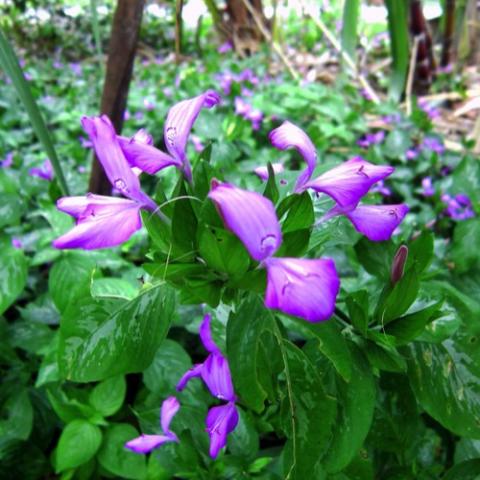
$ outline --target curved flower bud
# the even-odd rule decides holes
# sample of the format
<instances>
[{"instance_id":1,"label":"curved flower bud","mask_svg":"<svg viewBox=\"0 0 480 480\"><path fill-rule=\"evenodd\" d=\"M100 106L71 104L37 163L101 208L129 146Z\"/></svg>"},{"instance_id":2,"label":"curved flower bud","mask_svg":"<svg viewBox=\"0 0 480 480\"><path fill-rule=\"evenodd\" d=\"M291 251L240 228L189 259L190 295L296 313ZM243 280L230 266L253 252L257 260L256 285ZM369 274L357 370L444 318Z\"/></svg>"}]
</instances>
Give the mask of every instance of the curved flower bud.
<instances>
[{"instance_id":1,"label":"curved flower bud","mask_svg":"<svg viewBox=\"0 0 480 480\"><path fill-rule=\"evenodd\" d=\"M89 194L85 197L67 197L59 199L57 203L58 209L71 215L77 219L77 223L74 228L54 241L53 246L60 249L80 248L90 250L116 246L128 240L134 232L141 228L141 221L139 212L141 205L135 201L122 198L108 197Z\"/></svg>"},{"instance_id":2,"label":"curved flower bud","mask_svg":"<svg viewBox=\"0 0 480 480\"><path fill-rule=\"evenodd\" d=\"M170 424L172 419L178 411L180 407L178 400L173 396L166 399L163 403L161 409L161 424L164 435L141 435L125 444L125 448L126 448L136 453L146 454L155 449L168 442L179 442L176 434L169 429Z\"/></svg>"},{"instance_id":3,"label":"curved flower bud","mask_svg":"<svg viewBox=\"0 0 480 480\"><path fill-rule=\"evenodd\" d=\"M339 291L340 283L333 260L329 259L270 258L264 261L267 271L267 286L265 296L265 305L269 308L277 309L287 314L296 316L312 322L316 322L329 319L334 311L336 298Z\"/></svg>"},{"instance_id":4,"label":"curved flower bud","mask_svg":"<svg viewBox=\"0 0 480 480\"><path fill-rule=\"evenodd\" d=\"M203 107L210 108L219 103L221 97L215 91L209 90L203 94L193 98L179 102L169 110L164 127L164 136L166 147L171 156L180 161L183 165L185 175L190 181L191 177L191 170L190 165L186 157L186 147L188 136L195 121Z\"/></svg>"},{"instance_id":5,"label":"curved flower bud","mask_svg":"<svg viewBox=\"0 0 480 480\"><path fill-rule=\"evenodd\" d=\"M321 192L330 196L342 207L356 205L375 183L383 179L393 173L395 167L387 166L378 166L368 162L360 157L355 157L329 170L313 180L305 184L303 188L311 188L317 192Z\"/></svg>"},{"instance_id":6,"label":"curved flower bud","mask_svg":"<svg viewBox=\"0 0 480 480\"><path fill-rule=\"evenodd\" d=\"M209 411L206 420L206 429L210 439L210 448L209 453L212 458L216 458L220 450L226 446L227 440L227 435L235 429L238 423L239 417L235 404L230 402L225 405L213 407Z\"/></svg>"},{"instance_id":7,"label":"curved flower bud","mask_svg":"<svg viewBox=\"0 0 480 480\"><path fill-rule=\"evenodd\" d=\"M213 180L211 189L208 195L214 202L226 226L230 230L242 241L252 258L257 261L261 261L275 253L282 242L282 237L280 225L278 221L273 203L268 199L257 193L238 188L231 184L223 183Z\"/></svg>"},{"instance_id":8,"label":"curved flower bud","mask_svg":"<svg viewBox=\"0 0 480 480\"><path fill-rule=\"evenodd\" d=\"M307 163L307 167L305 171L301 173L296 182L295 191L298 192L302 190L305 184L310 178L316 166L317 159L317 155L315 147L306 133L297 126L290 122L286 121L283 124L269 133L269 139L273 146L281 150L285 150L291 147L296 148L303 157Z\"/></svg>"},{"instance_id":9,"label":"curved flower bud","mask_svg":"<svg viewBox=\"0 0 480 480\"><path fill-rule=\"evenodd\" d=\"M201 377L202 371L204 364L196 364L184 374L177 384L176 386L176 390L178 391L182 391L186 386L190 379L194 378Z\"/></svg>"},{"instance_id":10,"label":"curved flower bud","mask_svg":"<svg viewBox=\"0 0 480 480\"><path fill-rule=\"evenodd\" d=\"M363 234L371 241L385 241L390 239L394 231L401 223L409 210L408 206L404 204L398 204L396 205L358 205L356 208L349 210L336 206L327 213L325 218L330 218L337 215L344 214L351 222L357 231Z\"/></svg>"},{"instance_id":11,"label":"curved flower bud","mask_svg":"<svg viewBox=\"0 0 480 480\"><path fill-rule=\"evenodd\" d=\"M127 197L153 209L157 208L153 201L145 194L141 190L139 180L130 167L120 146L113 126L110 120L105 114L99 117L82 117L81 122L82 126L92 142L98 158L103 167L108 178L113 187Z\"/></svg>"}]
</instances>

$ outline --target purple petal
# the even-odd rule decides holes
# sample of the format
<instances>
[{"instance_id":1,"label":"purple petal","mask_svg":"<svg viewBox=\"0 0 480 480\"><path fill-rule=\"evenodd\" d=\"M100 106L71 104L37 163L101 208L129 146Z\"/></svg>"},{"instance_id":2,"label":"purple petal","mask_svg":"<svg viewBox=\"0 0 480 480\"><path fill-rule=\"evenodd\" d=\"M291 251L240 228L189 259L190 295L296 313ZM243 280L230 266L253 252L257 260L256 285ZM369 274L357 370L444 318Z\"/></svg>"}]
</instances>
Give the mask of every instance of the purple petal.
<instances>
[{"instance_id":1,"label":"purple petal","mask_svg":"<svg viewBox=\"0 0 480 480\"><path fill-rule=\"evenodd\" d=\"M211 332L211 314L206 314L203 320L199 330L199 334L202 342L206 350L211 353L221 353L220 350L213 340Z\"/></svg>"},{"instance_id":2,"label":"purple petal","mask_svg":"<svg viewBox=\"0 0 480 480\"><path fill-rule=\"evenodd\" d=\"M278 221L273 203L268 199L257 193L241 189L227 183L220 183L214 179L208 196L213 200L227 228L231 230L243 243L251 256L255 260L260 261L274 254L279 247L282 241L281 229Z\"/></svg>"},{"instance_id":3,"label":"purple petal","mask_svg":"<svg viewBox=\"0 0 480 480\"><path fill-rule=\"evenodd\" d=\"M206 429L210 439L210 448L209 453L212 458L216 458L220 450L226 446L227 440L227 435L235 429L238 423L239 415L234 403L230 402L228 404L220 406L212 407L207 414L206 423Z\"/></svg>"},{"instance_id":4,"label":"purple petal","mask_svg":"<svg viewBox=\"0 0 480 480\"><path fill-rule=\"evenodd\" d=\"M209 90L203 94L193 98L179 102L169 110L164 127L164 136L166 146L170 155L181 162L184 166L185 175L191 180L191 175L190 166L186 157L186 147L188 136L195 121L200 112L203 107L210 108L220 102L220 96L216 92Z\"/></svg>"},{"instance_id":5,"label":"purple petal","mask_svg":"<svg viewBox=\"0 0 480 480\"><path fill-rule=\"evenodd\" d=\"M137 177L132 171L119 144L113 125L106 115L98 117L83 117L81 121L83 127L92 142L98 158L103 167L108 178L113 187L130 199L135 200L155 210L156 207L152 200L146 195L141 190L139 181Z\"/></svg>"},{"instance_id":6,"label":"purple petal","mask_svg":"<svg viewBox=\"0 0 480 480\"><path fill-rule=\"evenodd\" d=\"M170 396L162 403L161 412L161 426L163 431L166 435L176 439L176 435L170 431L170 425L171 421L180 408L180 404L176 397Z\"/></svg>"},{"instance_id":7,"label":"purple petal","mask_svg":"<svg viewBox=\"0 0 480 480\"><path fill-rule=\"evenodd\" d=\"M298 177L295 189L296 192L303 190L304 185L311 177L316 165L317 159L316 149L312 142L306 133L297 126L287 121L285 121L281 126L270 132L269 137L270 141L277 149L284 150L290 147L296 148L303 157L307 163L307 169Z\"/></svg>"},{"instance_id":8,"label":"purple petal","mask_svg":"<svg viewBox=\"0 0 480 480\"><path fill-rule=\"evenodd\" d=\"M6 168L10 167L13 163L13 156L14 156L13 152L8 152L10 153L7 153L3 161L0 162L0 167L5 168Z\"/></svg>"},{"instance_id":9,"label":"purple petal","mask_svg":"<svg viewBox=\"0 0 480 480\"><path fill-rule=\"evenodd\" d=\"M372 185L390 175L394 171L394 167L388 166L380 166L374 165L364 160L360 157L355 157L330 170L313 180L304 185L305 188L310 188L316 191L325 193L333 198L339 205L344 206L356 205L359 201L368 191Z\"/></svg>"},{"instance_id":10,"label":"purple petal","mask_svg":"<svg viewBox=\"0 0 480 480\"><path fill-rule=\"evenodd\" d=\"M235 97L234 103L235 109L235 114L244 117L248 115L252 107L240 97Z\"/></svg>"},{"instance_id":11,"label":"purple petal","mask_svg":"<svg viewBox=\"0 0 480 480\"><path fill-rule=\"evenodd\" d=\"M59 208L77 218L77 223L74 228L53 242L53 247L61 249L81 248L87 250L105 248L116 246L128 240L134 232L141 228L141 221L139 212L141 205L131 200L120 198L92 195L85 197L68 197L59 200Z\"/></svg>"},{"instance_id":12,"label":"purple petal","mask_svg":"<svg viewBox=\"0 0 480 480\"><path fill-rule=\"evenodd\" d=\"M203 366L201 373L202 378L213 396L222 400L233 401L235 400L235 396L233 388L231 375L227 359L221 353L211 353L207 358Z\"/></svg>"},{"instance_id":13,"label":"purple petal","mask_svg":"<svg viewBox=\"0 0 480 480\"><path fill-rule=\"evenodd\" d=\"M30 169L29 171L29 175L38 177L48 181L52 180L54 175L53 173L53 169L51 163L49 159L47 159L43 164L41 167L35 167Z\"/></svg>"},{"instance_id":14,"label":"purple petal","mask_svg":"<svg viewBox=\"0 0 480 480\"><path fill-rule=\"evenodd\" d=\"M151 145L138 140L137 134L130 139L124 137L118 136L117 137L120 147L124 154L128 163L132 167L138 167L143 171L152 175L165 168L173 165L179 167L183 166L181 162Z\"/></svg>"},{"instance_id":15,"label":"purple petal","mask_svg":"<svg viewBox=\"0 0 480 480\"><path fill-rule=\"evenodd\" d=\"M268 258L265 262L267 270L267 286L265 296L265 305L269 308L278 309L282 312L302 318L311 322L316 322L328 319L333 313L340 283L333 260L329 259Z\"/></svg>"},{"instance_id":16,"label":"purple petal","mask_svg":"<svg viewBox=\"0 0 480 480\"><path fill-rule=\"evenodd\" d=\"M136 453L144 454L148 453L154 449L159 447L165 443L169 442L176 441L173 437L162 435L142 435L129 441L125 444L125 448L126 448Z\"/></svg>"},{"instance_id":17,"label":"purple petal","mask_svg":"<svg viewBox=\"0 0 480 480\"><path fill-rule=\"evenodd\" d=\"M186 386L190 379L196 377L201 377L203 366L203 364L199 364L195 365L185 373L177 384L176 386L176 390L178 391L182 391Z\"/></svg>"},{"instance_id":18,"label":"purple petal","mask_svg":"<svg viewBox=\"0 0 480 480\"><path fill-rule=\"evenodd\" d=\"M409 209L407 205L402 204L396 205L360 205L348 212L343 212L352 223L357 231L363 234L371 241L385 241L390 239L395 229L399 226Z\"/></svg>"},{"instance_id":19,"label":"purple petal","mask_svg":"<svg viewBox=\"0 0 480 480\"><path fill-rule=\"evenodd\" d=\"M254 169L254 173L263 181L267 181L269 176L267 166L261 166ZM282 163L273 163L272 166L275 175L276 174L281 173L284 171L284 167Z\"/></svg>"}]
</instances>

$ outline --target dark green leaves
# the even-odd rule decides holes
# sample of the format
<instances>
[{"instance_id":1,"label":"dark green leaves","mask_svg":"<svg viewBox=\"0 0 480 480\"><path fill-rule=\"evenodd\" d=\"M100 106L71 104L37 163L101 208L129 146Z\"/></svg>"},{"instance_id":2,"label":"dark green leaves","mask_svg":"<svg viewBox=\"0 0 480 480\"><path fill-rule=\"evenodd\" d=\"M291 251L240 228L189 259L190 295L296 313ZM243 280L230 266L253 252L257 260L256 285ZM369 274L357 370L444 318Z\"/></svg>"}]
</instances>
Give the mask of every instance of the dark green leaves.
<instances>
[{"instance_id":1,"label":"dark green leaves","mask_svg":"<svg viewBox=\"0 0 480 480\"><path fill-rule=\"evenodd\" d=\"M157 349L163 340L169 328L174 307L174 292L165 285L159 285L143 292L132 301L125 303L109 316L101 304L92 302L86 305L81 315L89 314L89 322L79 329L77 322L81 319L72 314L63 318L61 323L60 362L60 370L66 378L83 382L99 380L115 375L141 371L150 364Z\"/></svg>"},{"instance_id":2,"label":"dark green leaves","mask_svg":"<svg viewBox=\"0 0 480 480\"><path fill-rule=\"evenodd\" d=\"M22 292L25 286L27 279L28 262L22 250L15 249L4 240L0 245L0 315L13 303Z\"/></svg>"}]
</instances>

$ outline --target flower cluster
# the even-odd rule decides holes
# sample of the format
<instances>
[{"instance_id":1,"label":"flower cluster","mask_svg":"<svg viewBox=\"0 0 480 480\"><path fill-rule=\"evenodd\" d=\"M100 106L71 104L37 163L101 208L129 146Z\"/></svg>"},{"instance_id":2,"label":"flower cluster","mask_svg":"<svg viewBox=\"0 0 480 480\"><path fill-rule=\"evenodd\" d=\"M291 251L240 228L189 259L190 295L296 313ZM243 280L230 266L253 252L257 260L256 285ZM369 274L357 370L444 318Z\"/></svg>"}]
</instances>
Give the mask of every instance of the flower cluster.
<instances>
[{"instance_id":1,"label":"flower cluster","mask_svg":"<svg viewBox=\"0 0 480 480\"><path fill-rule=\"evenodd\" d=\"M210 448L209 453L212 458L216 458L221 449L226 446L228 434L236 428L239 418L229 365L227 360L213 340L211 332L211 315L207 314L204 318L199 332L202 343L209 354L204 362L194 366L181 378L176 387L177 391L182 391L190 379L197 377L203 380L213 397L226 403L210 408L206 418L206 430L210 438ZM181 406L175 397L169 397L163 402L161 410L161 425L164 435L142 435L126 443L125 447L137 453L148 453L154 449L168 442L178 442L178 438L175 433L170 430L170 422Z\"/></svg>"}]
</instances>

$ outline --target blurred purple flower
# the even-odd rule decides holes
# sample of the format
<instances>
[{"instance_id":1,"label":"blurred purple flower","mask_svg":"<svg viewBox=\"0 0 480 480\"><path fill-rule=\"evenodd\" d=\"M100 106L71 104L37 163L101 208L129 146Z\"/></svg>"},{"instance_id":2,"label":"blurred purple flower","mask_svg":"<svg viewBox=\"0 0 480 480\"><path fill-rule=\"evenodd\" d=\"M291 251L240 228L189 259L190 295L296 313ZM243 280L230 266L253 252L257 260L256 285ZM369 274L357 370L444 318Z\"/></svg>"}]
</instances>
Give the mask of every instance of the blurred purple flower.
<instances>
[{"instance_id":1,"label":"blurred purple flower","mask_svg":"<svg viewBox=\"0 0 480 480\"><path fill-rule=\"evenodd\" d=\"M190 137L190 139L193 145L196 152L202 152L204 148L204 146L201 140L197 135L191 134Z\"/></svg>"},{"instance_id":2,"label":"blurred purple flower","mask_svg":"<svg viewBox=\"0 0 480 480\"><path fill-rule=\"evenodd\" d=\"M221 54L224 54L233 49L232 41L228 40L225 42L217 48L217 52Z\"/></svg>"},{"instance_id":3,"label":"blurred purple flower","mask_svg":"<svg viewBox=\"0 0 480 480\"><path fill-rule=\"evenodd\" d=\"M370 191L373 193L379 193L383 196L386 197L391 196L392 192L390 188L386 186L383 180L380 180L374 185Z\"/></svg>"},{"instance_id":4,"label":"blurred purple flower","mask_svg":"<svg viewBox=\"0 0 480 480\"><path fill-rule=\"evenodd\" d=\"M126 121L128 121L131 117L130 113L127 108L124 112L123 116L123 120Z\"/></svg>"},{"instance_id":5,"label":"blurred purple flower","mask_svg":"<svg viewBox=\"0 0 480 480\"><path fill-rule=\"evenodd\" d=\"M173 89L170 87L164 87L162 91L165 97L170 98L172 97L173 93Z\"/></svg>"},{"instance_id":6,"label":"blurred purple flower","mask_svg":"<svg viewBox=\"0 0 480 480\"><path fill-rule=\"evenodd\" d=\"M432 119L436 118L440 116L440 110L431 104L424 100L419 100L418 103L418 107L425 113L426 113L429 118Z\"/></svg>"},{"instance_id":7,"label":"blurred purple flower","mask_svg":"<svg viewBox=\"0 0 480 480\"><path fill-rule=\"evenodd\" d=\"M16 249L21 249L23 248L23 244L20 238L16 237L12 237L11 241L11 245Z\"/></svg>"},{"instance_id":8,"label":"blurred purple flower","mask_svg":"<svg viewBox=\"0 0 480 480\"><path fill-rule=\"evenodd\" d=\"M401 121L401 114L399 113L394 113L396 114L392 114L384 116L382 118L383 121L388 124L395 124Z\"/></svg>"},{"instance_id":9,"label":"blurred purple flower","mask_svg":"<svg viewBox=\"0 0 480 480\"><path fill-rule=\"evenodd\" d=\"M243 98L239 97L235 97L234 102L235 110L235 114L244 117L250 112L251 108L251 107Z\"/></svg>"},{"instance_id":10,"label":"blurred purple flower","mask_svg":"<svg viewBox=\"0 0 480 480\"><path fill-rule=\"evenodd\" d=\"M69 65L71 70L73 73L75 75L79 77L82 76L83 71L81 63L77 62L71 62Z\"/></svg>"},{"instance_id":11,"label":"blurred purple flower","mask_svg":"<svg viewBox=\"0 0 480 480\"><path fill-rule=\"evenodd\" d=\"M156 107L154 102L147 98L144 98L143 100L143 104L145 108L147 111L151 111L155 109L155 107Z\"/></svg>"},{"instance_id":12,"label":"blurred purple flower","mask_svg":"<svg viewBox=\"0 0 480 480\"><path fill-rule=\"evenodd\" d=\"M406 152L406 159L408 160L412 160L418 157L419 153L418 149L416 148L409 148Z\"/></svg>"},{"instance_id":13,"label":"blurred purple flower","mask_svg":"<svg viewBox=\"0 0 480 480\"><path fill-rule=\"evenodd\" d=\"M360 138L357 142L357 145L363 148L368 148L372 145L379 144L383 142L385 138L385 132L383 131L379 131L374 133L369 133Z\"/></svg>"},{"instance_id":14,"label":"blurred purple flower","mask_svg":"<svg viewBox=\"0 0 480 480\"><path fill-rule=\"evenodd\" d=\"M5 157L3 161L0 162L0 167L5 168L10 168L13 163L13 159L14 155L13 152L8 152Z\"/></svg>"},{"instance_id":15,"label":"blurred purple flower","mask_svg":"<svg viewBox=\"0 0 480 480\"><path fill-rule=\"evenodd\" d=\"M57 59L55 59L52 64L53 68L59 70L63 70L64 68L64 66L62 62Z\"/></svg>"},{"instance_id":16,"label":"blurred purple flower","mask_svg":"<svg viewBox=\"0 0 480 480\"><path fill-rule=\"evenodd\" d=\"M134 116L135 120L140 121L142 121L144 117L144 113L141 111L139 111L134 114Z\"/></svg>"},{"instance_id":17,"label":"blurred purple flower","mask_svg":"<svg viewBox=\"0 0 480 480\"><path fill-rule=\"evenodd\" d=\"M93 147L93 143L90 140L83 136L79 136L78 138L82 147L88 149Z\"/></svg>"},{"instance_id":18,"label":"blurred purple flower","mask_svg":"<svg viewBox=\"0 0 480 480\"><path fill-rule=\"evenodd\" d=\"M440 155L444 153L445 149L444 145L443 145L442 141L435 137L425 137L421 145L421 148L425 150L432 151Z\"/></svg>"},{"instance_id":19,"label":"blurred purple flower","mask_svg":"<svg viewBox=\"0 0 480 480\"><path fill-rule=\"evenodd\" d=\"M269 176L267 166L260 166L254 169L254 173L263 181L267 181ZM282 163L273 163L272 166L275 175L276 174L281 173L284 171L284 167Z\"/></svg>"},{"instance_id":20,"label":"blurred purple flower","mask_svg":"<svg viewBox=\"0 0 480 480\"><path fill-rule=\"evenodd\" d=\"M428 177L428 176L423 178L421 183L422 183L423 194L425 197L429 197L434 195L435 194L435 190L433 186L432 185L432 181L431 177Z\"/></svg>"},{"instance_id":21,"label":"blurred purple flower","mask_svg":"<svg viewBox=\"0 0 480 480\"><path fill-rule=\"evenodd\" d=\"M155 449L168 442L178 442L178 438L176 434L170 430L170 424L173 418L179 410L180 405L176 397L171 396L164 401L161 408L161 427L164 435L147 435L143 434L136 438L128 441L124 447L136 453L146 454Z\"/></svg>"},{"instance_id":22,"label":"blurred purple flower","mask_svg":"<svg viewBox=\"0 0 480 480\"><path fill-rule=\"evenodd\" d=\"M463 194L457 194L452 199L449 194L444 194L441 198L444 203L446 203L447 207L445 210L445 214L449 216L455 220L461 221L475 216L475 213L472 207L472 203L470 199L467 195Z\"/></svg>"},{"instance_id":23,"label":"blurred purple flower","mask_svg":"<svg viewBox=\"0 0 480 480\"><path fill-rule=\"evenodd\" d=\"M33 176L49 181L53 180L54 174L53 169L51 163L49 159L45 160L45 161L41 167L35 167L30 169L29 171L29 175Z\"/></svg>"}]
</instances>

